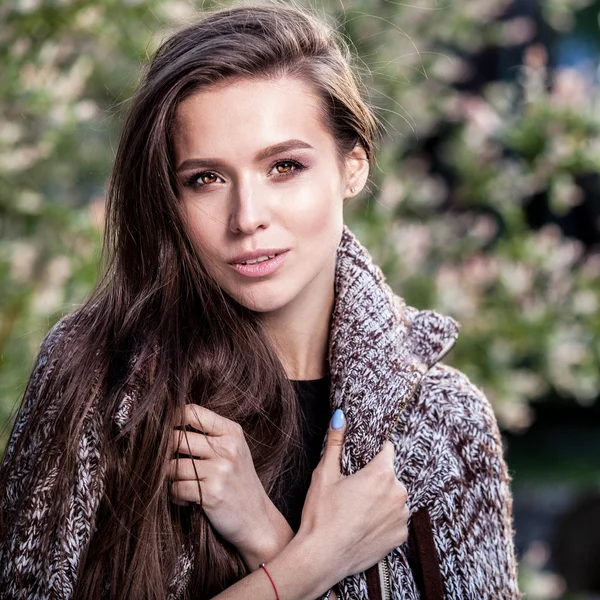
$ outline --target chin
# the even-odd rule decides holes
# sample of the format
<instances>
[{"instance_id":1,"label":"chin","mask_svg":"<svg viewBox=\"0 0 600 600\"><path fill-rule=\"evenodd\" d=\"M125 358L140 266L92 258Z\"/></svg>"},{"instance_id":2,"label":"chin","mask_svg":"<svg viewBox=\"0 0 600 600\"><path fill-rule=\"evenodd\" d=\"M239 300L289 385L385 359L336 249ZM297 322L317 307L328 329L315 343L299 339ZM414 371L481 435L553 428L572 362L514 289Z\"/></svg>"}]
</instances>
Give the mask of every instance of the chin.
<instances>
[{"instance_id":1,"label":"chin","mask_svg":"<svg viewBox=\"0 0 600 600\"><path fill-rule=\"evenodd\" d=\"M259 313L267 313L274 312L284 307L288 302L280 297L281 298L255 298L251 299L247 298L236 300L241 304L250 310Z\"/></svg>"},{"instance_id":2,"label":"chin","mask_svg":"<svg viewBox=\"0 0 600 600\"><path fill-rule=\"evenodd\" d=\"M281 290L279 292L272 290L253 290L242 294L229 291L229 293L234 300L248 309L258 313L267 313L277 311L289 303L293 299L289 295L289 289L286 293Z\"/></svg>"}]
</instances>

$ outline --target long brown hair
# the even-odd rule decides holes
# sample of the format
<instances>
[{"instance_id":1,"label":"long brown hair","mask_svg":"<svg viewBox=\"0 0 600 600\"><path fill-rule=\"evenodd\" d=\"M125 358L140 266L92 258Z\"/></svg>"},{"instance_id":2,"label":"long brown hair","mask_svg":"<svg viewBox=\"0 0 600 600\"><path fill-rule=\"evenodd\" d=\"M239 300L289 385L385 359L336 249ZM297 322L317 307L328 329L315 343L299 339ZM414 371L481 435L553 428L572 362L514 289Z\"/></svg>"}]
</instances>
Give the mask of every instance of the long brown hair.
<instances>
[{"instance_id":1,"label":"long brown hair","mask_svg":"<svg viewBox=\"0 0 600 600\"><path fill-rule=\"evenodd\" d=\"M285 502L280 474L302 461L298 435L297 398L276 353L269 344L258 316L223 293L208 275L191 244L178 201L171 136L178 103L201 88L234 77L298 77L310 83L321 102L323 118L337 142L341 158L359 142L371 158L377 126L350 66L348 48L328 25L304 11L280 4L236 6L203 14L199 20L172 35L156 52L134 95L123 130L107 192L107 214L103 253L103 273L89 299L70 319L69 331L78 333L64 337L55 351L61 355L47 384L43 386L24 429L0 473L0 489L15 459L43 420L53 419L47 452L38 468L58 462L54 501L47 516L53 528L64 526L63 502L75 477L77 444L87 417L96 410L102 421L101 449L104 467L104 493L95 518L94 533L79 570L76 598L121 597L131 599L164 599L183 547L192 545L196 563L188 587L196 598L210 598L246 574L246 567L235 549L217 535L199 507L177 507L169 499L166 469L170 457L169 446L176 416L188 402L198 403L243 425L260 480L278 508ZM115 428L115 416L122 410L124 396L136 399L122 428ZM59 408L49 416L47 409L50 404Z\"/></svg>"}]
</instances>

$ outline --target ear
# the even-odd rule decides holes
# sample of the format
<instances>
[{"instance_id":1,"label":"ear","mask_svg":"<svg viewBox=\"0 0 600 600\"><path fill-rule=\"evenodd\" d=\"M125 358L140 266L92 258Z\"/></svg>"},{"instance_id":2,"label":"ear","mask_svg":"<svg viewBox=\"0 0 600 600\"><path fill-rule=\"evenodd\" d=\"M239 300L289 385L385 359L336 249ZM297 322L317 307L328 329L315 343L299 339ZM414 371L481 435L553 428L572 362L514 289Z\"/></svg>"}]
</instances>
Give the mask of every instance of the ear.
<instances>
[{"instance_id":1,"label":"ear","mask_svg":"<svg viewBox=\"0 0 600 600\"><path fill-rule=\"evenodd\" d=\"M359 194L366 184L369 173L369 162L364 147L358 142L346 158L346 177L344 193L344 199L350 198Z\"/></svg>"}]
</instances>

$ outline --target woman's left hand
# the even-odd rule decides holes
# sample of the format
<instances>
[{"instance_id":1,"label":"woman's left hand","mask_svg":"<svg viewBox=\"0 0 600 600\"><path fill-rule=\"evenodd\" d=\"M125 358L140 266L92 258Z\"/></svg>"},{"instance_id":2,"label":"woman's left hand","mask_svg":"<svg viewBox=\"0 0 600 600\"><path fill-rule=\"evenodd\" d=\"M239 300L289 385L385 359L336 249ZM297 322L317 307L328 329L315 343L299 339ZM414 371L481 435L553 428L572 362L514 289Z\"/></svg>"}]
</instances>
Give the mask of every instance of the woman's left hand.
<instances>
[{"instance_id":1,"label":"woman's left hand","mask_svg":"<svg viewBox=\"0 0 600 600\"><path fill-rule=\"evenodd\" d=\"M201 406L189 404L185 408L184 422L179 425L189 425L199 432L186 431L177 429L173 432L172 450L177 456L170 462L171 494L173 501L182 504L193 502L200 504L215 530L238 549L249 569L253 570L277 554L293 538L293 532L286 520L269 498L255 471L253 460L242 429L240 425Z\"/></svg>"}]
</instances>

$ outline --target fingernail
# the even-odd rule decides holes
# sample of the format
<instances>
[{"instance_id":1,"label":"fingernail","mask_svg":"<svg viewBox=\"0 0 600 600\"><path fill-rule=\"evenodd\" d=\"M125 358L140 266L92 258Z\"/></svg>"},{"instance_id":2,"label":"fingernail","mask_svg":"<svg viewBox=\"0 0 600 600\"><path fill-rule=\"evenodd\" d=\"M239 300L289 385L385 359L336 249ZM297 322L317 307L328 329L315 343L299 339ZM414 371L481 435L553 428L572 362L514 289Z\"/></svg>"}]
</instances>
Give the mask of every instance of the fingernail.
<instances>
[{"instance_id":1,"label":"fingernail","mask_svg":"<svg viewBox=\"0 0 600 600\"><path fill-rule=\"evenodd\" d=\"M341 429L345 422L345 417L344 413L342 409L337 409L332 416L331 425L333 429Z\"/></svg>"}]
</instances>

